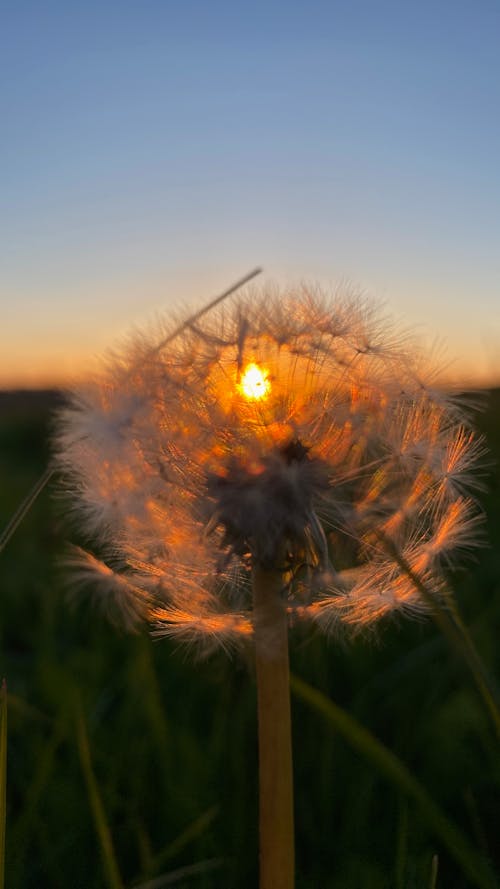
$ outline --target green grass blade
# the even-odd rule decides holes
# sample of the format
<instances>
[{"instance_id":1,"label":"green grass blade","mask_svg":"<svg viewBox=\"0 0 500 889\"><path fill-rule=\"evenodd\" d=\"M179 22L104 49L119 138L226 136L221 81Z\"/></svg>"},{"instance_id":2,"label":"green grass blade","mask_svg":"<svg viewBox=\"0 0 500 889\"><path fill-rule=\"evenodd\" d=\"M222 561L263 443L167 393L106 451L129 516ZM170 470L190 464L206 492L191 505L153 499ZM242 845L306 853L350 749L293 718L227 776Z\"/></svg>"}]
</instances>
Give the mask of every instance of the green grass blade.
<instances>
[{"instance_id":1,"label":"green grass blade","mask_svg":"<svg viewBox=\"0 0 500 889\"><path fill-rule=\"evenodd\" d=\"M36 769L27 789L21 814L10 830L10 846L18 851L20 847L24 849L26 838L30 836L31 825L40 810L40 801L49 788L51 780L56 764L56 756L66 735L66 724L61 720L55 727L46 745L40 749L37 756Z\"/></svg>"},{"instance_id":2,"label":"green grass blade","mask_svg":"<svg viewBox=\"0 0 500 889\"><path fill-rule=\"evenodd\" d=\"M112 889L123 889L123 884L118 867L114 850L111 832L106 817L105 812L92 766L90 750L87 732L81 707L78 702L76 714L76 731L79 755L87 789L89 801L100 845L107 885Z\"/></svg>"},{"instance_id":3,"label":"green grass blade","mask_svg":"<svg viewBox=\"0 0 500 889\"><path fill-rule=\"evenodd\" d=\"M164 850L154 857L153 862L154 870L159 870L168 860L177 855L190 843L204 833L217 816L219 810L219 806L213 805L199 816L180 833Z\"/></svg>"},{"instance_id":4,"label":"green grass blade","mask_svg":"<svg viewBox=\"0 0 500 889\"><path fill-rule=\"evenodd\" d=\"M183 887L187 878L201 875L218 868L224 863L223 859L208 859L197 863L182 867L141 884L133 886L133 889L160 889L168 885L181 884Z\"/></svg>"},{"instance_id":5,"label":"green grass blade","mask_svg":"<svg viewBox=\"0 0 500 889\"><path fill-rule=\"evenodd\" d=\"M496 688L473 642L471 635L456 609L448 611L437 603L432 603L434 620L448 640L450 644L468 665L496 731L497 736L500 740L500 707Z\"/></svg>"},{"instance_id":6,"label":"green grass blade","mask_svg":"<svg viewBox=\"0 0 500 889\"><path fill-rule=\"evenodd\" d=\"M9 541L37 498L50 480L54 473L53 467L49 466L39 478L27 496L20 505L3 531L0 535L0 554Z\"/></svg>"},{"instance_id":7,"label":"green grass blade","mask_svg":"<svg viewBox=\"0 0 500 889\"><path fill-rule=\"evenodd\" d=\"M471 636L462 620L451 595L445 607L439 599L422 581L403 556L397 549L392 541L384 535L380 534L380 538L388 551L411 581L420 594L423 600L430 608L432 617L452 647L464 660L468 665L486 709L492 721L498 738L500 738L500 706L497 690L474 644Z\"/></svg>"},{"instance_id":8,"label":"green grass blade","mask_svg":"<svg viewBox=\"0 0 500 889\"><path fill-rule=\"evenodd\" d=\"M0 889L3 889L5 876L5 845L6 823L6 796L7 774L7 688L5 679L4 678L0 692Z\"/></svg>"},{"instance_id":9,"label":"green grass blade","mask_svg":"<svg viewBox=\"0 0 500 889\"><path fill-rule=\"evenodd\" d=\"M297 677L291 676L291 688L294 695L305 703L324 718L326 722L341 734L349 744L400 790L416 803L429 826L470 880L470 884L485 889L495 889L496 882L489 868L482 857L471 847L466 837L448 818L437 805L401 760L352 717L322 693Z\"/></svg>"},{"instance_id":10,"label":"green grass blade","mask_svg":"<svg viewBox=\"0 0 500 889\"><path fill-rule=\"evenodd\" d=\"M5 679L3 679L0 691L0 889L3 889L5 876L5 845L6 823L6 796L7 774L7 688Z\"/></svg>"},{"instance_id":11,"label":"green grass blade","mask_svg":"<svg viewBox=\"0 0 500 889\"><path fill-rule=\"evenodd\" d=\"M51 716L48 715L41 710L29 703L19 696L10 692L9 695L9 709L11 714L15 714L24 719L31 719L43 724L50 725L53 721Z\"/></svg>"},{"instance_id":12,"label":"green grass blade","mask_svg":"<svg viewBox=\"0 0 500 889\"><path fill-rule=\"evenodd\" d=\"M408 804L407 797L405 796L400 798L396 848L395 881L396 889L405 889L405 884L406 880L405 875L407 863L408 845Z\"/></svg>"},{"instance_id":13,"label":"green grass blade","mask_svg":"<svg viewBox=\"0 0 500 889\"><path fill-rule=\"evenodd\" d=\"M429 889L436 889L437 885L438 867L439 861L438 856L439 855L435 854L432 859L431 868L431 873L430 878Z\"/></svg>"}]
</instances>

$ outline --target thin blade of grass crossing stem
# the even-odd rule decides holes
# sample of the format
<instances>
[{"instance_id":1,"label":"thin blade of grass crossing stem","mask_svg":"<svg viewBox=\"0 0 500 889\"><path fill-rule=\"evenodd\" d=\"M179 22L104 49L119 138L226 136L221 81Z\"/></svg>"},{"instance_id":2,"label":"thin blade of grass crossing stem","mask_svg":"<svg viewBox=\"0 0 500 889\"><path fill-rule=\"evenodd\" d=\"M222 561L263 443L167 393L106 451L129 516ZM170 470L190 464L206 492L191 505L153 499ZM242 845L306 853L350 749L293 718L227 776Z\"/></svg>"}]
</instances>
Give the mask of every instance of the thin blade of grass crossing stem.
<instances>
[{"instance_id":1,"label":"thin blade of grass crossing stem","mask_svg":"<svg viewBox=\"0 0 500 889\"><path fill-rule=\"evenodd\" d=\"M4 678L0 692L0 889L4 888L5 868L5 844L6 822L6 794L7 772L7 691L6 682Z\"/></svg>"},{"instance_id":2,"label":"thin blade of grass crossing stem","mask_svg":"<svg viewBox=\"0 0 500 889\"><path fill-rule=\"evenodd\" d=\"M16 849L16 857L19 857L18 848L24 848L26 840L30 835L32 825L40 811L40 801L50 784L56 764L56 756L67 732L65 722L61 719L55 726L47 742L38 752L36 768L23 802L22 812L13 825L10 834L11 847ZM13 710L11 696L9 696L10 709Z\"/></svg>"},{"instance_id":3,"label":"thin blade of grass crossing stem","mask_svg":"<svg viewBox=\"0 0 500 889\"><path fill-rule=\"evenodd\" d=\"M399 802L399 811L397 832L396 851L395 879L396 889L405 889L405 875L408 850L408 802L407 797L401 794Z\"/></svg>"},{"instance_id":4,"label":"thin blade of grass crossing stem","mask_svg":"<svg viewBox=\"0 0 500 889\"><path fill-rule=\"evenodd\" d=\"M190 824L173 840L168 845L164 850L159 852L153 859L154 870L159 870L171 858L177 855L183 850L185 846L204 833L217 816L219 810L219 806L213 805L199 816Z\"/></svg>"},{"instance_id":5,"label":"thin blade of grass crossing stem","mask_svg":"<svg viewBox=\"0 0 500 889\"><path fill-rule=\"evenodd\" d=\"M134 885L133 889L161 889L165 886L182 882L183 887L185 884L185 880L193 876L198 876L220 867L224 864L224 859L207 859L200 862L182 867L141 884Z\"/></svg>"},{"instance_id":6,"label":"thin blade of grass crossing stem","mask_svg":"<svg viewBox=\"0 0 500 889\"><path fill-rule=\"evenodd\" d=\"M451 597L449 605L444 606L414 571L403 556L385 535L378 535L388 551L411 581L429 608L434 621L448 641L450 645L468 665L486 709L492 721L498 738L500 738L500 705L496 689L486 667L475 646L471 636L460 616L456 606Z\"/></svg>"},{"instance_id":7,"label":"thin blade of grass crossing stem","mask_svg":"<svg viewBox=\"0 0 500 889\"><path fill-rule=\"evenodd\" d=\"M82 710L79 701L76 708L76 729L78 749L81 764L84 775L91 810L100 845L107 885L112 889L123 889L123 883L119 871L114 850L111 832L106 817L92 765L88 737Z\"/></svg>"},{"instance_id":8,"label":"thin blade of grass crossing stem","mask_svg":"<svg viewBox=\"0 0 500 889\"><path fill-rule=\"evenodd\" d=\"M439 861L438 856L439 855L435 854L432 859L431 866L431 872L429 885L429 889L436 889L437 885L438 867Z\"/></svg>"},{"instance_id":9,"label":"thin blade of grass crossing stem","mask_svg":"<svg viewBox=\"0 0 500 889\"><path fill-rule=\"evenodd\" d=\"M341 734L352 748L359 753L400 790L417 804L426 822L470 880L470 884L481 889L494 889L497 884L489 867L481 856L470 845L465 835L447 817L400 759L351 716L322 693L297 677L291 675L291 689L294 695L323 717L327 723Z\"/></svg>"},{"instance_id":10,"label":"thin blade of grass crossing stem","mask_svg":"<svg viewBox=\"0 0 500 889\"><path fill-rule=\"evenodd\" d=\"M196 322L205 314L261 273L262 269L257 267L236 282L192 315L154 348L150 354L154 355L172 341L188 327ZM25 516L54 473L54 469L50 464L37 481L25 499L20 505L3 531L0 535L0 553L1 553Z\"/></svg>"},{"instance_id":11,"label":"thin blade of grass crossing stem","mask_svg":"<svg viewBox=\"0 0 500 889\"><path fill-rule=\"evenodd\" d=\"M3 531L0 535L0 553L2 552L19 525L51 478L54 472L53 468L49 466L40 477L32 488L28 495L20 505Z\"/></svg>"},{"instance_id":12,"label":"thin blade of grass crossing stem","mask_svg":"<svg viewBox=\"0 0 500 889\"><path fill-rule=\"evenodd\" d=\"M205 305L191 316L156 346L148 355L153 356L159 352L191 325L195 324L204 315L210 311L223 301L257 276L263 272L261 268L257 267L235 282L228 288Z\"/></svg>"},{"instance_id":13,"label":"thin blade of grass crossing stem","mask_svg":"<svg viewBox=\"0 0 500 889\"><path fill-rule=\"evenodd\" d=\"M498 738L500 739L500 708L497 691L486 667L475 646L471 636L456 609L449 611L435 601L431 606L433 618L439 628L446 637L449 643L468 666L474 679L478 691L494 726Z\"/></svg>"}]
</instances>

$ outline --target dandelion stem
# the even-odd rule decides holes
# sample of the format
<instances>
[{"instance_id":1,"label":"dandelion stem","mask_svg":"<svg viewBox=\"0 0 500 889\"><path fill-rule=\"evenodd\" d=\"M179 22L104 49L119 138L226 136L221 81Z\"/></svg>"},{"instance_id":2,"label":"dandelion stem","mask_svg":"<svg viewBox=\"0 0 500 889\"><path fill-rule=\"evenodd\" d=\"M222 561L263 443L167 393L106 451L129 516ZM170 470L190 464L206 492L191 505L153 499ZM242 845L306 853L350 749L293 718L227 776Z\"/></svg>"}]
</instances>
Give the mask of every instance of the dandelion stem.
<instances>
[{"instance_id":1,"label":"dandelion stem","mask_svg":"<svg viewBox=\"0 0 500 889\"><path fill-rule=\"evenodd\" d=\"M258 709L259 759L260 889L294 889L294 842L292 757L287 613L282 595L283 577L279 571L266 569L256 566L253 573L254 619Z\"/></svg>"}]
</instances>

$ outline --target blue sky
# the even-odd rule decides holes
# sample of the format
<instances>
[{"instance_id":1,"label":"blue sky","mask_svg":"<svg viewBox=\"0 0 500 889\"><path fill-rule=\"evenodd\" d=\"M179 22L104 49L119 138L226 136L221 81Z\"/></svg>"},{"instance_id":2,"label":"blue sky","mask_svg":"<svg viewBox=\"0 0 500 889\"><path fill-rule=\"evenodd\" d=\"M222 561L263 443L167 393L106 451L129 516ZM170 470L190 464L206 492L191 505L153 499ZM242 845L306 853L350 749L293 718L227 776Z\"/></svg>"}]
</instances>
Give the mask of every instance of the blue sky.
<instances>
[{"instance_id":1,"label":"blue sky","mask_svg":"<svg viewBox=\"0 0 500 889\"><path fill-rule=\"evenodd\" d=\"M285 282L306 278L328 284L346 278L382 300L405 323L415 324L425 337L446 339L460 369L500 377L500 53L500 5L496 2L282 2L256 3L149 0L74 3L21 1L3 5L0 41L1 180L0 251L0 385L62 379L79 369L134 324L149 320L157 310L209 298L258 263L269 278Z\"/></svg>"}]
</instances>

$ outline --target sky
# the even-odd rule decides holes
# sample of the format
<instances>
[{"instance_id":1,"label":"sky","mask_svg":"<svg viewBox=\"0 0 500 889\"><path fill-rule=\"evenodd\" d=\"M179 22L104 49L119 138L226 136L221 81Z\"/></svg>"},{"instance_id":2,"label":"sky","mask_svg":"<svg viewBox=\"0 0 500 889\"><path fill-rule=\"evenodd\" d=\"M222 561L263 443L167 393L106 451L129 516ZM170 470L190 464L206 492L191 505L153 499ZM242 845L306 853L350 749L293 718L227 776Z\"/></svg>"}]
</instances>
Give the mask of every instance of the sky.
<instances>
[{"instance_id":1,"label":"sky","mask_svg":"<svg viewBox=\"0 0 500 889\"><path fill-rule=\"evenodd\" d=\"M0 387L65 384L86 372L98 356L127 332L175 306L200 306L258 264L264 268L263 279L285 284L307 280L332 288L343 280L385 304L385 309L429 343L445 342L454 373L479 382L500 381L500 6L496 0L411 0L321 0L243 3L236 0L120 0L73 2L11 0L2 4L0 43Z\"/></svg>"}]
</instances>

